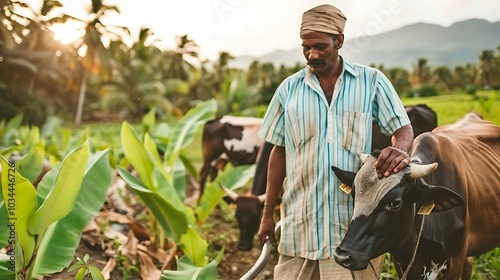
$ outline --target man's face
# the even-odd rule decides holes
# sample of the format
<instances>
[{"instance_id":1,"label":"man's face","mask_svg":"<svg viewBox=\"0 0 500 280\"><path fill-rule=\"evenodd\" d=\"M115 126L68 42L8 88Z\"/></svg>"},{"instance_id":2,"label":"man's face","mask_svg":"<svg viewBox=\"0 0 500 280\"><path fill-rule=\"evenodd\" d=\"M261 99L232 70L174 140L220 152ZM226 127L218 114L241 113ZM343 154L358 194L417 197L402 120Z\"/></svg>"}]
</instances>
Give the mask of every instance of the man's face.
<instances>
[{"instance_id":1,"label":"man's face","mask_svg":"<svg viewBox=\"0 0 500 280\"><path fill-rule=\"evenodd\" d=\"M310 32L301 37L302 41L303 53L307 61L307 63L313 73L318 74L327 73L332 70L338 57L338 50L342 44L339 40L343 39L342 35L333 36L329 34L321 32Z\"/></svg>"}]
</instances>

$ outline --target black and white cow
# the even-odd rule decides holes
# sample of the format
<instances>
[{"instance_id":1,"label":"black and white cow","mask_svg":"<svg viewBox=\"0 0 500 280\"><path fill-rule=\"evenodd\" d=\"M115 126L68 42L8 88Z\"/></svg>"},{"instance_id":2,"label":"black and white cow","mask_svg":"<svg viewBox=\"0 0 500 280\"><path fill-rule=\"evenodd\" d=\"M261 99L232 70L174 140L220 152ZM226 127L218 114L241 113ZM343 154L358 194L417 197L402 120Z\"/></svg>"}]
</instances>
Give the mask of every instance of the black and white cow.
<instances>
[{"instance_id":1,"label":"black and white cow","mask_svg":"<svg viewBox=\"0 0 500 280\"><path fill-rule=\"evenodd\" d=\"M453 124L424 133L416 138L412 148L410 165L401 171L386 178L378 179L374 166L378 153L367 155L360 155L363 165L357 174L333 168L335 173L345 184L353 186L354 196L354 207L353 216L347 232L341 243L337 248L334 257L339 264L351 270L361 270L368 266L370 260L388 251L398 261L409 279L471 279L470 257L482 254L500 245L500 156L497 148L500 141L500 127L482 119L473 113ZM416 214L421 206L434 204L434 208L428 216Z\"/></svg>"},{"instance_id":2,"label":"black and white cow","mask_svg":"<svg viewBox=\"0 0 500 280\"><path fill-rule=\"evenodd\" d=\"M250 164L255 164L258 157L259 151L264 142L258 135L262 122L261 118L242 117L230 116L224 116L205 123L203 130L202 142L203 152L203 164L200 173L200 198L203 193L207 177L210 176L212 180L216 177L218 171L223 169L225 165L229 162L234 166Z\"/></svg>"}]
</instances>

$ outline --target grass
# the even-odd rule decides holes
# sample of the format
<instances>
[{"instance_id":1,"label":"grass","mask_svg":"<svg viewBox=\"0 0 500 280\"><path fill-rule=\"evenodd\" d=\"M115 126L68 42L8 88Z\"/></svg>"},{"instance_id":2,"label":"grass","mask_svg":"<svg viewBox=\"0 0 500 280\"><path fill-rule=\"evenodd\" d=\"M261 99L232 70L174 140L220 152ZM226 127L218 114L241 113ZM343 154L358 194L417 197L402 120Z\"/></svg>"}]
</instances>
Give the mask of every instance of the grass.
<instances>
[{"instance_id":1,"label":"grass","mask_svg":"<svg viewBox=\"0 0 500 280\"><path fill-rule=\"evenodd\" d=\"M499 126L500 124L500 114L498 113L500 110L500 91L479 91L476 100L473 96L461 93L431 97L409 98L402 98L403 105L410 105L425 104L431 108L437 113L438 119L438 125L442 125L452 123L464 116L468 113L474 111L482 115L484 119L488 120Z\"/></svg>"}]
</instances>

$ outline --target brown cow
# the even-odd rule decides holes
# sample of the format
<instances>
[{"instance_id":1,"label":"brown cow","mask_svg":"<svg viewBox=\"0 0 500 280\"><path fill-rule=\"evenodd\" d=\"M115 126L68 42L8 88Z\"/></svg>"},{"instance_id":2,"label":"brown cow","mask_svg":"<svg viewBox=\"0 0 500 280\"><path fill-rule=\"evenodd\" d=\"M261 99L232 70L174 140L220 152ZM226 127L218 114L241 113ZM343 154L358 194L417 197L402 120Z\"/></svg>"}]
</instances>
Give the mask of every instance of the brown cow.
<instances>
[{"instance_id":1,"label":"brown cow","mask_svg":"<svg viewBox=\"0 0 500 280\"><path fill-rule=\"evenodd\" d=\"M341 265L353 271L366 268L370 260L386 252L391 253L397 260L410 279L470 279L470 256L477 256L495 248L500 244L500 236L498 232L500 225L500 156L497 149L500 142L500 127L482 119L475 114L469 114L454 124L436 128L433 132L424 133L416 138L413 144L410 165L401 171L386 178L378 179L373 165L378 154L360 156L364 163L359 172L355 174L334 168L335 173L344 183L353 186L355 195L353 216L348 231L335 253L335 260ZM435 205L430 215L423 216L416 213L421 206L430 203ZM410 261L415 252L414 262Z\"/></svg>"}]
</instances>

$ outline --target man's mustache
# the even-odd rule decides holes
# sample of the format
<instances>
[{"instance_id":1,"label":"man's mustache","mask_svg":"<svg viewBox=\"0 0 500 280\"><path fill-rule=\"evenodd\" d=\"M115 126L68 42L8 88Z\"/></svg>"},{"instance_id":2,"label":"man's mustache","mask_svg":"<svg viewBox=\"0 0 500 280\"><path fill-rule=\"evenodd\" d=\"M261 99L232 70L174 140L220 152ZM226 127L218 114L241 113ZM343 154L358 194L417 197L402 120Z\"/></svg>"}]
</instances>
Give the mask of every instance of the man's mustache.
<instances>
[{"instance_id":1,"label":"man's mustache","mask_svg":"<svg viewBox=\"0 0 500 280\"><path fill-rule=\"evenodd\" d=\"M315 60L310 60L306 63L310 66L321 66L325 64L324 60L320 59L313 59Z\"/></svg>"}]
</instances>

